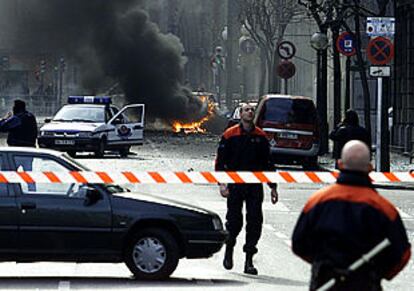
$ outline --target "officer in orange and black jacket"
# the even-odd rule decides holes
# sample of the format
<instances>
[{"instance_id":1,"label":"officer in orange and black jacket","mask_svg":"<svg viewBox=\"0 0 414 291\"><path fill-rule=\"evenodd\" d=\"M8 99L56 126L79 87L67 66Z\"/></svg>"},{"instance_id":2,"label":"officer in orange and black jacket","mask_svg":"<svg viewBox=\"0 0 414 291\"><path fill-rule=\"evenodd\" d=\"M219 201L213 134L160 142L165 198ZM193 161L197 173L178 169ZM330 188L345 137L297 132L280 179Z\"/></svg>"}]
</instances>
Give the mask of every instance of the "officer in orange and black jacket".
<instances>
[{"instance_id":1,"label":"officer in orange and black jacket","mask_svg":"<svg viewBox=\"0 0 414 291\"><path fill-rule=\"evenodd\" d=\"M253 106L247 104L241 108L241 123L226 130L220 142L217 155L215 171L273 171L274 167L270 160L270 150L269 143L264 132L253 124L254 112ZM232 269L233 265L233 249L236 243L236 239L242 228L243 224L242 210L244 200L246 203L246 241L243 249L246 254L246 259L244 272L250 274L257 275L257 270L253 265L252 259L257 250L256 246L261 235L263 218L262 210L263 194L263 186L260 184L247 184L243 185L233 184L227 185L221 185L221 194L227 198L227 204L226 227L229 233L229 238L226 244L226 249L225 258L223 264L226 269ZM268 184L271 188L272 203L276 203L278 199L278 194L276 188L276 184Z\"/></svg>"},{"instance_id":2,"label":"officer in orange and black jacket","mask_svg":"<svg viewBox=\"0 0 414 291\"><path fill-rule=\"evenodd\" d=\"M336 183L313 194L306 204L300 216L293 233L292 242L293 252L312 265L311 290L315 290L330 279L339 277L343 275L348 276L344 282L335 285L334 290L381 290L381 278L392 279L407 263L411 255L411 249L404 226L396 208L376 191L371 183L368 174L372 169L370 162L370 152L368 148L363 142L354 140L347 143L342 152L341 160L338 161L341 171ZM368 252L387 237L392 243L373 259L371 263L365 265L354 273L347 274L346 270L355 261Z\"/></svg>"}]
</instances>

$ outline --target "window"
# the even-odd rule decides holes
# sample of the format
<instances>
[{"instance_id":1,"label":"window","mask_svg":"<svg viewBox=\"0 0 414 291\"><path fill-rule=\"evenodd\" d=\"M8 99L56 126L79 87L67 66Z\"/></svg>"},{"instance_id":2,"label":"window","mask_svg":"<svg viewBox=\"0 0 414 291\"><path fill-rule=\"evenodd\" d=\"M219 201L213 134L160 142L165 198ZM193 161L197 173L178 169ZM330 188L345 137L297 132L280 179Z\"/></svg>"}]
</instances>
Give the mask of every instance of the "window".
<instances>
[{"instance_id":1,"label":"window","mask_svg":"<svg viewBox=\"0 0 414 291\"><path fill-rule=\"evenodd\" d=\"M138 106L140 107L133 107L125 109L121 114L124 122L122 122L126 124L130 124L141 123L142 121L144 112L142 106Z\"/></svg>"},{"instance_id":2,"label":"window","mask_svg":"<svg viewBox=\"0 0 414 291\"><path fill-rule=\"evenodd\" d=\"M64 106L55 116L53 120L58 121L69 121L90 122L105 122L105 116L104 107L100 106L79 106L73 105L75 106Z\"/></svg>"},{"instance_id":3,"label":"window","mask_svg":"<svg viewBox=\"0 0 414 291\"><path fill-rule=\"evenodd\" d=\"M55 195L65 196L72 197L84 197L85 191L85 185L81 184L44 184L40 183L36 184L32 184L22 183L21 188L23 194L32 194ZM13 157L16 167L16 171L28 171L43 172L47 171L54 172L66 172L69 170L61 164L56 161L52 159L41 157L35 157L27 155L17 155Z\"/></svg>"},{"instance_id":4,"label":"window","mask_svg":"<svg viewBox=\"0 0 414 291\"><path fill-rule=\"evenodd\" d=\"M108 106L107 108L106 106L105 111L105 122L108 122L112 117L113 116L111 111Z\"/></svg>"},{"instance_id":5,"label":"window","mask_svg":"<svg viewBox=\"0 0 414 291\"><path fill-rule=\"evenodd\" d=\"M8 195L8 191L7 184L1 183L0 184L0 196L6 196ZM0 170L2 171L6 170L6 169L3 156L1 154L0 157Z\"/></svg>"},{"instance_id":6,"label":"window","mask_svg":"<svg viewBox=\"0 0 414 291\"><path fill-rule=\"evenodd\" d=\"M296 99L278 98L274 98L267 101L264 106L264 111L263 120L275 122L280 123L289 123L310 124L314 124L317 119L316 110L314 105L311 100Z\"/></svg>"}]
</instances>

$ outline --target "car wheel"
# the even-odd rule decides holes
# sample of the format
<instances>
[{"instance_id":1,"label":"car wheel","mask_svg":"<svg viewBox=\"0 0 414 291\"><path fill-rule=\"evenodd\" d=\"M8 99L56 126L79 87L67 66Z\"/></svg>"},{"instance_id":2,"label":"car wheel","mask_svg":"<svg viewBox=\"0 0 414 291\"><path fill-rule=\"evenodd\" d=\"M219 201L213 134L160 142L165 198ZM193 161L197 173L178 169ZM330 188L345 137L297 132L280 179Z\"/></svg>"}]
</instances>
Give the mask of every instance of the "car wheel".
<instances>
[{"instance_id":1,"label":"car wheel","mask_svg":"<svg viewBox=\"0 0 414 291\"><path fill-rule=\"evenodd\" d=\"M124 158L128 157L128 155L130 151L130 147L125 147L121 149L120 150L119 152L121 157Z\"/></svg>"},{"instance_id":2,"label":"car wheel","mask_svg":"<svg viewBox=\"0 0 414 291\"><path fill-rule=\"evenodd\" d=\"M95 156L98 157L102 157L104 156L106 143L104 138L102 138L99 143L98 148L95 152Z\"/></svg>"},{"instance_id":3,"label":"car wheel","mask_svg":"<svg viewBox=\"0 0 414 291\"><path fill-rule=\"evenodd\" d=\"M318 158L318 156L314 156L316 157L310 157L304 161L302 165L304 170L315 170L319 169Z\"/></svg>"},{"instance_id":4,"label":"car wheel","mask_svg":"<svg viewBox=\"0 0 414 291\"><path fill-rule=\"evenodd\" d=\"M144 229L133 236L126 248L125 255L125 262L127 266L134 275L135 279L146 280L160 280L167 279L177 267L179 259L179 248L176 240L170 233L164 230L152 228L150 229Z\"/></svg>"}]
</instances>

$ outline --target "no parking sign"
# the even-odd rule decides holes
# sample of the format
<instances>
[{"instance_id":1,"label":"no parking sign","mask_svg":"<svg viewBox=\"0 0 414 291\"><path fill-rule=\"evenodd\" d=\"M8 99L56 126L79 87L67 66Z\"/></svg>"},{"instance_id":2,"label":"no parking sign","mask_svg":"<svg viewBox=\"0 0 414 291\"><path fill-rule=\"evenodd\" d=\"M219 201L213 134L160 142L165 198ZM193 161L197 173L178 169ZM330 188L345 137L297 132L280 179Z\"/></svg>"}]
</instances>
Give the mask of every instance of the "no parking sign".
<instances>
[{"instance_id":1,"label":"no parking sign","mask_svg":"<svg viewBox=\"0 0 414 291\"><path fill-rule=\"evenodd\" d=\"M346 56L350 57L356 54L355 42L354 38L352 34L348 32L344 32L338 36L336 43L337 50L342 54Z\"/></svg>"},{"instance_id":2,"label":"no parking sign","mask_svg":"<svg viewBox=\"0 0 414 291\"><path fill-rule=\"evenodd\" d=\"M385 65L391 62L394 56L394 46L392 42L388 39L383 37L377 37L375 38L370 40L370 41L367 48L367 55L372 64L377 65Z\"/></svg>"}]
</instances>

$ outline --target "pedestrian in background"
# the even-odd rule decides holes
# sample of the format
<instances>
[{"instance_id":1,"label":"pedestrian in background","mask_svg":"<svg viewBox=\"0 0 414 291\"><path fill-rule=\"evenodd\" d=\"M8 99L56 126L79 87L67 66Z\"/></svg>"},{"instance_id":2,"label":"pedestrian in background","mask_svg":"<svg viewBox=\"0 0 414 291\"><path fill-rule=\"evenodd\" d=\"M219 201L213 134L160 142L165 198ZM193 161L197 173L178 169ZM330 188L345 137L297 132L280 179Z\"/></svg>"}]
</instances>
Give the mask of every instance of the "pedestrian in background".
<instances>
[{"instance_id":1,"label":"pedestrian in background","mask_svg":"<svg viewBox=\"0 0 414 291\"><path fill-rule=\"evenodd\" d=\"M411 255L411 247L402 221L396 208L375 190L368 175L372 168L370 161L370 152L366 144L360 141L352 140L344 146L341 158L338 163L341 171L336 183L321 190L312 195L305 206L294 229L292 240L292 248L293 252L312 265L312 273L310 290L315 290L332 278L337 278L345 274L347 269L351 264L369 251L386 238L392 243L372 260L353 273L348 275L345 281L334 286L333 290L381 290L381 278L390 280L400 272L407 263Z\"/></svg>"},{"instance_id":2,"label":"pedestrian in background","mask_svg":"<svg viewBox=\"0 0 414 291\"><path fill-rule=\"evenodd\" d=\"M26 110L26 105L24 101L20 100L15 100L12 112L7 113L0 121L0 132L8 132L7 144L10 146L29 147L36 147L37 133L38 133L36 119L34 115ZM32 170L33 158L28 156L16 156L15 158L16 170L30 171ZM28 186L29 191L35 191L35 184L29 183Z\"/></svg>"},{"instance_id":3,"label":"pedestrian in background","mask_svg":"<svg viewBox=\"0 0 414 291\"><path fill-rule=\"evenodd\" d=\"M222 184L220 187L220 192L222 196L227 198L226 227L229 233L229 237L226 243L225 257L223 263L226 269L233 269L233 252L237 237L243 226L243 219L242 210L244 202L246 203L246 241L242 250L246 253L246 258L244 272L248 274L258 275L258 271L253 264L253 256L258 251L256 246L261 235L263 219L262 207L263 199L263 184L250 184L240 185L234 184L226 185ZM274 171L274 167L270 159L270 147L265 134L261 129L255 126L253 122L254 114L254 107L246 103L241 109L241 123L226 130L221 139L218 149L215 170L218 171ZM278 200L277 184L268 184L271 188L271 200L274 205Z\"/></svg>"},{"instance_id":4,"label":"pedestrian in background","mask_svg":"<svg viewBox=\"0 0 414 291\"><path fill-rule=\"evenodd\" d=\"M348 109L345 114L344 120L330 133L329 138L334 141L333 158L337 161L340 157L343 148L346 143L352 140L359 140L363 142L371 149L371 135L366 129L359 125L359 121L358 114L354 110ZM338 165L336 161L335 167L338 168Z\"/></svg>"},{"instance_id":5,"label":"pedestrian in background","mask_svg":"<svg viewBox=\"0 0 414 291\"><path fill-rule=\"evenodd\" d=\"M31 113L26 110L26 105L24 101L20 100L14 100L14 106L12 112L8 112L0 121L0 132L8 132L7 144L10 146L32 147L36 147L37 131L37 125L35 116Z\"/></svg>"}]
</instances>

